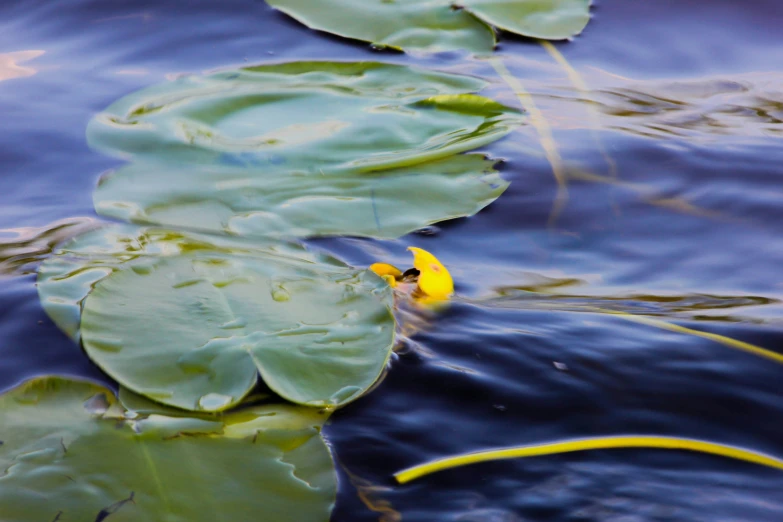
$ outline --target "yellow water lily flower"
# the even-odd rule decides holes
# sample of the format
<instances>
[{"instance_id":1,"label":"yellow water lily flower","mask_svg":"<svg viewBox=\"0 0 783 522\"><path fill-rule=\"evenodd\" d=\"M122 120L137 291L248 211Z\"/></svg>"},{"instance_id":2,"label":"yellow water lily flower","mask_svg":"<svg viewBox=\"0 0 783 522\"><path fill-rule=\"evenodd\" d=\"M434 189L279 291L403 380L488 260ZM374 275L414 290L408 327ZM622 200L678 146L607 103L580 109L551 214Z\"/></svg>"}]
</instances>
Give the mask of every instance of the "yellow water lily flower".
<instances>
[{"instance_id":1,"label":"yellow water lily flower","mask_svg":"<svg viewBox=\"0 0 783 522\"><path fill-rule=\"evenodd\" d=\"M418 279L418 288L421 292L434 299L439 300L444 300L449 298L454 292L453 280L450 274L446 268L434 255L420 248L414 247L408 247L408 250L412 252L414 256L414 266L420 273Z\"/></svg>"},{"instance_id":2,"label":"yellow water lily flower","mask_svg":"<svg viewBox=\"0 0 783 522\"><path fill-rule=\"evenodd\" d=\"M396 279L402 276L402 272L396 267L392 265L385 263L374 263L367 268L382 277L388 275L392 276Z\"/></svg>"},{"instance_id":3,"label":"yellow water lily flower","mask_svg":"<svg viewBox=\"0 0 783 522\"><path fill-rule=\"evenodd\" d=\"M403 274L398 268L386 263L374 263L367 268L379 276L393 288L397 287L397 281Z\"/></svg>"},{"instance_id":4,"label":"yellow water lily flower","mask_svg":"<svg viewBox=\"0 0 783 522\"><path fill-rule=\"evenodd\" d=\"M397 287L397 281L402 275L400 269L393 265L386 263L373 263L366 269L371 270L380 276L390 287L395 288Z\"/></svg>"}]
</instances>

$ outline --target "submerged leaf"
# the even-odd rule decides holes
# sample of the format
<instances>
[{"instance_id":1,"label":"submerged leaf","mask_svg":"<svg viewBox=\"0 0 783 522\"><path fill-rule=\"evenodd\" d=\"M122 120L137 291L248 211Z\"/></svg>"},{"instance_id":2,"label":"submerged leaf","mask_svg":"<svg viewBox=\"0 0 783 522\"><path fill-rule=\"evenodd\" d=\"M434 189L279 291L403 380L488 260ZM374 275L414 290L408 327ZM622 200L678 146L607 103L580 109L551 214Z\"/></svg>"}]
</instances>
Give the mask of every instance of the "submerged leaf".
<instances>
[{"instance_id":1,"label":"submerged leaf","mask_svg":"<svg viewBox=\"0 0 783 522\"><path fill-rule=\"evenodd\" d=\"M628 435L590 438L475 452L433 461L400 471L394 475L397 481L403 484L432 473L443 470L480 462L505 459L539 456L589 450L617 448L652 448L684 450L706 453L744 461L783 470L783 460L747 449L700 440L675 437L640 435Z\"/></svg>"},{"instance_id":2,"label":"submerged leaf","mask_svg":"<svg viewBox=\"0 0 783 522\"><path fill-rule=\"evenodd\" d=\"M310 408L281 404L252 406L218 417L187 418L158 413L145 416L126 417L111 391L92 383L48 377L32 380L0 396L0 467L5 473L0 478L0 510L3 522L70 520L126 522L148 520L192 522L224 520L253 521L328 520L336 492L336 476L329 451L319 433L326 416Z\"/></svg>"},{"instance_id":3,"label":"submerged leaf","mask_svg":"<svg viewBox=\"0 0 783 522\"><path fill-rule=\"evenodd\" d=\"M243 241L150 229L133 231L128 227L104 229L78 238L41 267L39 288L46 310L55 309L54 318L63 319L59 311L67 308L72 317L59 321L72 333L82 299L81 336L86 352L103 370L128 388L161 403L188 410L221 411L236 405L255 385L259 374L274 392L293 402L318 407L339 407L359 397L370 388L383 371L391 351L394 332L390 290L374 273L350 268L327 256L319 256L285 243L270 243L264 246ZM130 256L126 245L134 245Z\"/></svg>"}]
</instances>

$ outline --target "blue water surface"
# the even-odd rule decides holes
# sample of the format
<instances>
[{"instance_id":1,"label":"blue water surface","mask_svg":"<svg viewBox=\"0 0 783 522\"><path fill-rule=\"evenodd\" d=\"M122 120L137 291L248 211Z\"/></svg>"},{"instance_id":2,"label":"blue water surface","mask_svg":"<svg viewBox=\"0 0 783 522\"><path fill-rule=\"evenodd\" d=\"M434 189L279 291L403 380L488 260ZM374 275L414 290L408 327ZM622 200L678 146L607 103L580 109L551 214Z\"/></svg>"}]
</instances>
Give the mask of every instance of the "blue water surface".
<instances>
[{"instance_id":1,"label":"blue water surface","mask_svg":"<svg viewBox=\"0 0 783 522\"><path fill-rule=\"evenodd\" d=\"M552 138L533 122L487 149L512 185L500 199L476 216L445 223L391 242L338 237L308 242L361 267L380 260L409 267L408 244L436 252L455 277L458 296L447 312L418 319L394 359L388 376L373 393L335 414L325 433L339 462L340 486L334 521L780 521L783 517L783 472L716 457L658 450L609 450L479 464L436 474L403 486L395 485L392 473L426 460L474 450L589 436L635 433L693 437L783 456L783 365L709 339L640 324L597 309L633 313L740 340L783 353L783 146L782 11L777 0L675 0L655 1L597 0L591 23L581 36L555 45L567 64L537 42L505 35L493 60L454 53L423 57L384 52L307 29L258 1L68 1L10 0L0 7L0 390L41 374L69 374L111 382L43 314L35 288L35 266L55 244L98 221L90 198L99 175L121 163L87 148L83 132L91 116L126 94L173 77L227 67L300 59L379 60L479 75L493 82L487 93L517 107L521 102L499 71L505 68L532 97ZM550 162L553 152L562 159L559 183Z\"/></svg>"}]
</instances>

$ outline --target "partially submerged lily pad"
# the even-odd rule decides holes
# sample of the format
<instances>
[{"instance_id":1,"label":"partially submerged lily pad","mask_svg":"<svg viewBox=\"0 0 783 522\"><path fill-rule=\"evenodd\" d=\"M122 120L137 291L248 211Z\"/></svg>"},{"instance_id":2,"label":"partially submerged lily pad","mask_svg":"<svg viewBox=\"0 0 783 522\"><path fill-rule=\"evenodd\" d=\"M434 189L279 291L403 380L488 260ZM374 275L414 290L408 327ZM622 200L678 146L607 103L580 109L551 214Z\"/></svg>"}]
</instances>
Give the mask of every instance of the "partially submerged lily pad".
<instances>
[{"instance_id":1,"label":"partially submerged lily pad","mask_svg":"<svg viewBox=\"0 0 783 522\"><path fill-rule=\"evenodd\" d=\"M266 0L269 4L311 28L328 32L344 37L366 41L378 46L408 51L433 52L462 49L474 52L490 52L495 47L495 37L491 26L523 36L555 40L569 38L580 33L589 21L590 0L402 0L380 1L354 0Z\"/></svg>"},{"instance_id":2,"label":"partially submerged lily pad","mask_svg":"<svg viewBox=\"0 0 783 522\"><path fill-rule=\"evenodd\" d=\"M0 396L0 468L5 472L0 478L0 511L4 522L53 521L91 521L134 522L149 520L192 522L220 520L286 522L292 520L327 521L335 499L336 477L330 453L319 432L326 416L313 409L283 404L254 405L219 417L180 418L163 413L127 415L110 390L95 384L52 377L34 379Z\"/></svg>"},{"instance_id":3,"label":"partially submerged lily pad","mask_svg":"<svg viewBox=\"0 0 783 522\"><path fill-rule=\"evenodd\" d=\"M53 317L73 333L73 320L61 313L65 309L78 314L83 305L80 336L91 359L125 387L162 403L187 410L222 411L239 403L255 385L259 374L274 392L293 402L318 407L339 407L355 399L371 387L383 371L391 351L394 332L390 289L374 274L349 268L326 256L319 256L283 243L271 243L264 248L244 241L217 237L211 247L207 236L191 235L157 229L136 231L124 227L94 232L78 238L42 266L38 288L47 311L54 306Z\"/></svg>"},{"instance_id":4,"label":"partially submerged lily pad","mask_svg":"<svg viewBox=\"0 0 783 522\"><path fill-rule=\"evenodd\" d=\"M293 62L225 71L203 76L189 76L142 90L119 100L88 124L88 142L96 148L125 157L160 162L235 165L295 174L319 175L350 171L363 172L407 166L437 159L483 146L503 136L520 124L519 111L473 94L487 84L476 78L375 62Z\"/></svg>"},{"instance_id":5,"label":"partially submerged lily pad","mask_svg":"<svg viewBox=\"0 0 783 522\"><path fill-rule=\"evenodd\" d=\"M100 214L128 221L223 232L234 235L274 237L297 236L346 235L382 238L396 238L435 222L474 214L499 197L508 185L492 167L494 163L479 155L458 155L446 159L404 168L373 173L320 176L296 176L284 173L270 173L261 169L214 165L198 166L164 167L158 164L134 163L104 178L94 194L95 207Z\"/></svg>"}]
</instances>

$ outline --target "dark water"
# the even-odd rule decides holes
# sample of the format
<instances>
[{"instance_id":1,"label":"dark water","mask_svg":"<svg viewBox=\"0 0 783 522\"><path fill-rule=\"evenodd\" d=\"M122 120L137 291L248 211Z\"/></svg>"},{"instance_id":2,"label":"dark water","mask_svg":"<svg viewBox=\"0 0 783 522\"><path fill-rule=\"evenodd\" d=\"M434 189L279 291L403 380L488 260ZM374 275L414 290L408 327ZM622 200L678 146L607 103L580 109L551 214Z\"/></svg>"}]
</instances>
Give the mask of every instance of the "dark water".
<instances>
[{"instance_id":1,"label":"dark water","mask_svg":"<svg viewBox=\"0 0 783 522\"><path fill-rule=\"evenodd\" d=\"M461 298L407 341L379 389L335 415L326 433L340 461L340 491L333 520L480 521L779 521L783 516L783 473L707 455L649 450L613 450L489 463L443 472L405 486L394 486L391 473L424 460L479 449L594 435L637 433L688 436L783 455L783 367L778 363L705 339L593 312L597 308L643 314L783 352L783 236L783 148L783 75L780 71L783 17L778 0L671 0L655 2L600 0L585 34L557 48L580 76L576 80L536 42L504 37L499 51L502 63L532 95L550 128L565 174L559 189L532 123L488 149L512 183L506 194L482 213L394 241L331 239L310 242L360 266L380 259L408 266L407 245L417 245L436 253L452 271ZM519 104L491 62L449 54L425 59L385 53L309 31L256 1L56 2L16 0L0 6L0 390L39 374L70 374L105 379L43 314L34 287L34 266L54 244L95 221L90 195L100 173L118 163L86 148L83 129L92 115L119 97L175 75L249 63L303 59L377 59L482 75L494 81L490 94L508 103Z\"/></svg>"}]
</instances>

